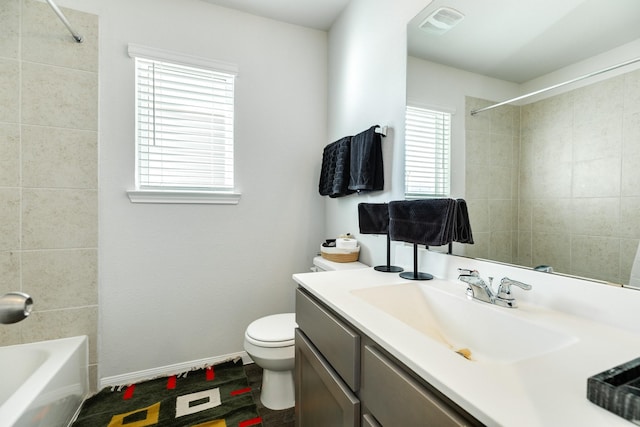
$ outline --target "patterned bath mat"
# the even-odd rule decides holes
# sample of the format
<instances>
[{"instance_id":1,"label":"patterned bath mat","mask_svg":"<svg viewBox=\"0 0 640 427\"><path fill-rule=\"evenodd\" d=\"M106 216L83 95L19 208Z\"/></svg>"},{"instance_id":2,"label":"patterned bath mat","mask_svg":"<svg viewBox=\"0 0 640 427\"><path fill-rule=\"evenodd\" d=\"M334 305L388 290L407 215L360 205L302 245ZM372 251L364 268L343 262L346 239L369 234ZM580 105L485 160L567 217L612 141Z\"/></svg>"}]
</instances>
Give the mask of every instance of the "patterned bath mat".
<instances>
[{"instance_id":1,"label":"patterned bath mat","mask_svg":"<svg viewBox=\"0 0 640 427\"><path fill-rule=\"evenodd\" d=\"M127 386L104 389L84 402L80 412L72 427L144 427L149 426L172 427L239 427L262 426L241 360L227 362L177 375L142 382Z\"/></svg>"}]
</instances>

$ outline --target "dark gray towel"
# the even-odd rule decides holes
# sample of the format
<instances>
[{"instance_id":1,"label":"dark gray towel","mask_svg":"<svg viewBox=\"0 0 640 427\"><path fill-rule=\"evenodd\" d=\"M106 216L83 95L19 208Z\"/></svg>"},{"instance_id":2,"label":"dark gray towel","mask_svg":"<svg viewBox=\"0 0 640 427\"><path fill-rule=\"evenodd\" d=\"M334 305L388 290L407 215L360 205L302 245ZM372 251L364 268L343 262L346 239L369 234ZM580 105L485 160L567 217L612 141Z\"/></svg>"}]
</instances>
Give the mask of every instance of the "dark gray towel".
<instances>
[{"instance_id":1,"label":"dark gray towel","mask_svg":"<svg viewBox=\"0 0 640 427\"><path fill-rule=\"evenodd\" d=\"M457 209L455 222L454 237L453 241L461 243L474 244L471 228L468 212L466 201L463 199L456 199Z\"/></svg>"},{"instance_id":2,"label":"dark gray towel","mask_svg":"<svg viewBox=\"0 0 640 427\"><path fill-rule=\"evenodd\" d=\"M319 184L319 193L323 196L329 196L333 198L345 196L355 192L348 189L350 173L350 145L351 137L344 137L326 146L323 151L322 163Z\"/></svg>"},{"instance_id":3,"label":"dark gray towel","mask_svg":"<svg viewBox=\"0 0 640 427\"><path fill-rule=\"evenodd\" d=\"M358 206L359 223L360 233L365 234L388 234L389 216L388 203L360 203Z\"/></svg>"},{"instance_id":4,"label":"dark gray towel","mask_svg":"<svg viewBox=\"0 0 640 427\"><path fill-rule=\"evenodd\" d=\"M350 165L350 178L348 188L354 191L372 191L383 190L384 184L383 163L381 141L381 135L375 131L379 126L376 125L363 132L360 133L351 139Z\"/></svg>"},{"instance_id":5,"label":"dark gray towel","mask_svg":"<svg viewBox=\"0 0 640 427\"><path fill-rule=\"evenodd\" d=\"M425 199L410 201L393 201L389 203L389 235L392 240L431 246L440 246L452 242L454 235L453 231L457 207L456 201L452 199Z\"/></svg>"}]
</instances>

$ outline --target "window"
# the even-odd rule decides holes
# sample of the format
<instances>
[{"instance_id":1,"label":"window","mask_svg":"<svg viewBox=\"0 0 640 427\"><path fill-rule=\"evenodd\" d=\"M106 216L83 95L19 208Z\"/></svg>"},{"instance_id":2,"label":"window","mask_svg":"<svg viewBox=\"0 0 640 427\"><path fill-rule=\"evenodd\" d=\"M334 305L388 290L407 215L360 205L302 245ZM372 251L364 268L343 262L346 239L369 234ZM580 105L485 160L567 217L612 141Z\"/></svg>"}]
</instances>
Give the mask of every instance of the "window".
<instances>
[{"instance_id":1,"label":"window","mask_svg":"<svg viewBox=\"0 0 640 427\"><path fill-rule=\"evenodd\" d=\"M451 115L450 113L411 106L406 107L405 177L405 199L417 199L433 197L449 197L450 189L450 161L449 157L450 149Z\"/></svg>"},{"instance_id":2,"label":"window","mask_svg":"<svg viewBox=\"0 0 640 427\"><path fill-rule=\"evenodd\" d=\"M220 63L129 45L129 54L135 58L136 190L128 193L132 201L184 202L207 203L237 203L238 195L234 193L234 86L236 72L227 64L217 67Z\"/></svg>"}]
</instances>

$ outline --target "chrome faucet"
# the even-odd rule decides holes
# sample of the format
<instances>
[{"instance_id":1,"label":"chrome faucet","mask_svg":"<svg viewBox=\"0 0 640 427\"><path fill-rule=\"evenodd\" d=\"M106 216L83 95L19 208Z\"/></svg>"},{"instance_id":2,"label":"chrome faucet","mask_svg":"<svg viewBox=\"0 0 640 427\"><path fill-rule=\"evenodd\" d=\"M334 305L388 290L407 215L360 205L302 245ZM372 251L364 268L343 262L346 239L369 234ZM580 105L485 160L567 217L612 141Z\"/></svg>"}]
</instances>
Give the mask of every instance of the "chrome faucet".
<instances>
[{"instance_id":1,"label":"chrome faucet","mask_svg":"<svg viewBox=\"0 0 640 427\"><path fill-rule=\"evenodd\" d=\"M504 277L501 281L498 287L498 291L494 292L492 287L493 277L489 277L489 285L479 276L478 270L458 269L461 273L457 278L468 285L466 292L467 298L477 300L504 307L513 308L517 308L517 303L511 292L511 286L514 285L522 289L527 290L532 289L531 285Z\"/></svg>"},{"instance_id":2,"label":"chrome faucet","mask_svg":"<svg viewBox=\"0 0 640 427\"><path fill-rule=\"evenodd\" d=\"M33 304L32 298L27 294L20 292L10 292L0 297L0 324L10 324L18 322L28 317L32 310Z\"/></svg>"}]
</instances>

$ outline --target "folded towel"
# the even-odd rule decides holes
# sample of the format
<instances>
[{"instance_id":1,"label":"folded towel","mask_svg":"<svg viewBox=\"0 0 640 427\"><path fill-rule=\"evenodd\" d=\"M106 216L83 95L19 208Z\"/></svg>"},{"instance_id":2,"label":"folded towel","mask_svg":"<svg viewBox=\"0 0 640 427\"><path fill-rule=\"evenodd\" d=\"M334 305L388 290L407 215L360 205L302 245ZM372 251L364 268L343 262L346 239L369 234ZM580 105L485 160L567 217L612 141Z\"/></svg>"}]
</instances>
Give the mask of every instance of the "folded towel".
<instances>
[{"instance_id":1,"label":"folded towel","mask_svg":"<svg viewBox=\"0 0 640 427\"><path fill-rule=\"evenodd\" d=\"M457 206L456 200L450 199L425 199L410 201L393 201L389 203L389 235L392 240L432 246L439 246L453 242L453 231Z\"/></svg>"},{"instance_id":2,"label":"folded towel","mask_svg":"<svg viewBox=\"0 0 640 427\"><path fill-rule=\"evenodd\" d=\"M355 136L351 140L350 165L350 178L348 188L354 191L371 191L382 190L384 185L383 164L381 142L381 135L374 130L380 126L376 125L361 133Z\"/></svg>"},{"instance_id":3,"label":"folded towel","mask_svg":"<svg viewBox=\"0 0 640 427\"><path fill-rule=\"evenodd\" d=\"M461 243L472 244L474 243L468 213L467 205L465 199L457 199L456 202L457 208L455 222L454 232L454 236L453 241Z\"/></svg>"},{"instance_id":4,"label":"folded towel","mask_svg":"<svg viewBox=\"0 0 640 427\"><path fill-rule=\"evenodd\" d=\"M351 137L345 137L326 146L323 151L323 155L319 185L319 192L321 196L340 197L354 193L354 191L348 189L350 172L350 143Z\"/></svg>"},{"instance_id":5,"label":"folded towel","mask_svg":"<svg viewBox=\"0 0 640 427\"><path fill-rule=\"evenodd\" d=\"M376 204L372 203L360 203L358 206L359 223L360 233L365 234L388 234L389 216L388 203L380 203Z\"/></svg>"}]
</instances>

